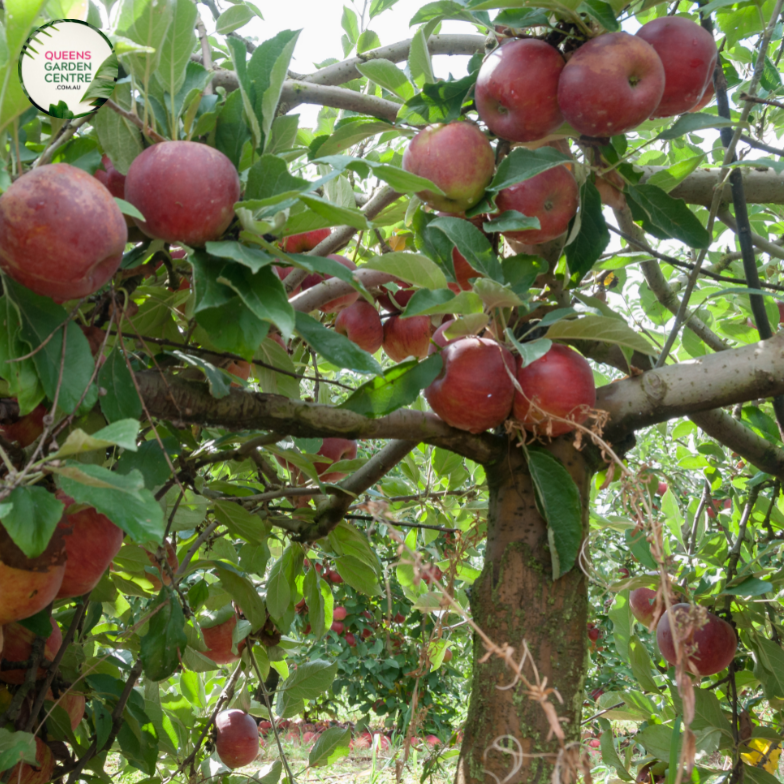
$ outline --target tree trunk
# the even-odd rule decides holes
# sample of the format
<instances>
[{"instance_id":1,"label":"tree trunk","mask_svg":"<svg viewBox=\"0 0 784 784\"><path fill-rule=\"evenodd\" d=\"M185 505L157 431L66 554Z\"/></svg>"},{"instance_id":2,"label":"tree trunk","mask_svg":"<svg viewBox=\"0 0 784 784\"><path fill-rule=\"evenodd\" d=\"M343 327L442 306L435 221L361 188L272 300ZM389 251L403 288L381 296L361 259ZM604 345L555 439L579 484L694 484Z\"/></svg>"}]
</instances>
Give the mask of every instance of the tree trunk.
<instances>
[{"instance_id":1,"label":"tree trunk","mask_svg":"<svg viewBox=\"0 0 784 784\"><path fill-rule=\"evenodd\" d=\"M496 645L513 645L518 662L522 655L522 641L526 640L541 680L558 690L563 702L553 693L550 698L560 716L569 720L563 725L567 742L579 740L586 658L587 580L578 566L553 583L546 523L537 511L534 492L522 450L510 443L508 454L487 470L490 493L487 546L484 569L471 592L471 607L474 619ZM487 650L475 635L473 680L468 717L455 784L487 784L492 781L508 784L549 782L558 746L541 705L525 697L521 683L506 691L498 688L513 682L514 675L497 656L481 662ZM564 463L579 489L583 504L583 525L587 530L589 487L592 470L588 457L563 440L557 440L547 449ZM505 736L517 738L525 754L553 754L547 757L525 756L517 773L513 756L490 748L494 741ZM535 682L532 666L527 662L523 673L530 682Z\"/></svg>"}]
</instances>

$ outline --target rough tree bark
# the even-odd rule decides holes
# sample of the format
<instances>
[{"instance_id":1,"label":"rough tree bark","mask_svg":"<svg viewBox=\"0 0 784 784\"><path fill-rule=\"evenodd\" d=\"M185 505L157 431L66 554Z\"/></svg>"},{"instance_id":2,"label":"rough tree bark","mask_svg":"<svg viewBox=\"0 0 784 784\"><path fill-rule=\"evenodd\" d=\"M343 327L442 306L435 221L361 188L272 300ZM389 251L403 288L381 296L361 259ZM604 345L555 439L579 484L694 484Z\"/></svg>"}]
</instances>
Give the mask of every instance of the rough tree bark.
<instances>
[{"instance_id":1,"label":"rough tree bark","mask_svg":"<svg viewBox=\"0 0 784 784\"><path fill-rule=\"evenodd\" d=\"M522 450L510 441L505 455L487 470L490 498L486 555L483 572L471 590L471 607L474 620L496 644L513 646L519 662L525 639L542 683L557 690L562 702L554 694L550 696L560 716L568 720L563 724L567 742L579 740L586 652L587 580L578 566L553 582L546 523L537 510L532 483ZM541 705L526 697L522 683L506 690L498 689L515 679L508 667L497 656L482 660L486 652L481 641L475 635L473 679L469 711L455 784L485 784L495 776L497 782L549 783L558 746ZM584 531L588 523L589 482L596 467L587 451L578 452L567 439L557 439L547 449L561 460L579 489L582 501ZM525 755L545 754L553 756L524 756L514 777L514 757L496 750L488 751L495 741L505 735L518 739ZM524 675L531 683L536 681L530 661L524 665Z\"/></svg>"}]
</instances>

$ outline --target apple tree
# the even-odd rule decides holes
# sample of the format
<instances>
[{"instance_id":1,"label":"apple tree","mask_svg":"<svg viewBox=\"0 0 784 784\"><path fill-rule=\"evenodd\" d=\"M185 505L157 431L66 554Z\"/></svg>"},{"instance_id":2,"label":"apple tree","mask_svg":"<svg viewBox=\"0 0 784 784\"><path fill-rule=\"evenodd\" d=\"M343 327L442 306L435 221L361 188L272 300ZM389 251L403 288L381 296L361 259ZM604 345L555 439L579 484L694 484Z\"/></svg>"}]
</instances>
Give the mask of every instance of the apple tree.
<instances>
[{"instance_id":1,"label":"apple tree","mask_svg":"<svg viewBox=\"0 0 784 784\"><path fill-rule=\"evenodd\" d=\"M781 110L782 0L664 4L649 0L436 0L416 11L409 40L381 42L385 19L397 13L395 0L338 8L345 33L332 58L299 75L290 70L300 34L292 28L260 42L242 34L259 10L250 1L126 0L69 4L66 0L5 0L0 130L2 134L0 408L0 767L4 781L104 780L110 752L151 781L206 780L256 760L261 720L278 746L287 722L338 695L365 717L393 713L407 741L430 725L447 737L454 704L434 722L445 677L471 671L469 705L456 768L457 784L589 780L594 764L625 780L678 782L722 776L771 784L784 696L781 616L784 449L784 338L774 331L781 317ZM111 36L116 58L90 87L101 108L83 117L51 116L30 105L17 78L27 33L44 21L79 15ZM350 730L337 725L323 732L309 758L314 767L348 754ZM254 778L266 782L299 778L284 755ZM466 74L436 79L437 58L459 55ZM583 744L582 721L601 730L601 764ZM303 127L298 106L321 106L315 128ZM639 729L616 743L612 719L634 722ZM390 698L403 663L412 687ZM416 636L415 667L400 648ZM461 33L440 33L446 19L464 25ZM352 672L351 656L380 666Z\"/></svg>"}]
</instances>

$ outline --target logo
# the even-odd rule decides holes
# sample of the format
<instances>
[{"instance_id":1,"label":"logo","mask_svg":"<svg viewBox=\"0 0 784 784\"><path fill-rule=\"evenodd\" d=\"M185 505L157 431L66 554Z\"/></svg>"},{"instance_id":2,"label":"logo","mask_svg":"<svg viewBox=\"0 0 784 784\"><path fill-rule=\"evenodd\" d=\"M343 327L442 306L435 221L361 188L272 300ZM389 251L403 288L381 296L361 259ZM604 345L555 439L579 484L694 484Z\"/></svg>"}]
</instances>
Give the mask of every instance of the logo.
<instances>
[{"instance_id":1,"label":"logo","mask_svg":"<svg viewBox=\"0 0 784 784\"><path fill-rule=\"evenodd\" d=\"M30 101L41 111L51 116L65 119L85 116L97 111L112 94L118 74L118 63L111 43L104 33L86 22L72 19L63 19L53 21L35 30L25 43L19 62L19 78Z\"/></svg>"}]
</instances>

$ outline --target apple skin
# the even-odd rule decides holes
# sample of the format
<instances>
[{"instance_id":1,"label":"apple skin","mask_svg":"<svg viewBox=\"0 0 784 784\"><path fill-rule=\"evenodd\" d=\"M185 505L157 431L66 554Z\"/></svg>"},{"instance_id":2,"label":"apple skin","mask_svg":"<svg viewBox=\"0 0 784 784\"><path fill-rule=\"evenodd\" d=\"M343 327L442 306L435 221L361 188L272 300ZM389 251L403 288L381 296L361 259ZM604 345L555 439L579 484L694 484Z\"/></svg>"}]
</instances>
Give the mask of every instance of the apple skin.
<instances>
[{"instance_id":1,"label":"apple skin","mask_svg":"<svg viewBox=\"0 0 784 784\"><path fill-rule=\"evenodd\" d=\"M14 784L49 784L54 772L55 760L51 750L40 738L35 737L37 767L24 762L18 763L11 771L8 780Z\"/></svg>"},{"instance_id":2,"label":"apple skin","mask_svg":"<svg viewBox=\"0 0 784 784\"><path fill-rule=\"evenodd\" d=\"M18 623L12 623L4 626L4 642L2 652L2 659L15 662L24 661L30 657L32 650L32 645L35 639L35 633ZM62 643L62 633L56 622L50 618L52 631L45 643L44 658L51 662L55 657ZM26 670L6 670L0 672L0 681L18 685L24 682ZM37 672L37 678L42 680L46 675L46 671L40 667Z\"/></svg>"},{"instance_id":3,"label":"apple skin","mask_svg":"<svg viewBox=\"0 0 784 784\"><path fill-rule=\"evenodd\" d=\"M737 647L737 638L731 625L712 613L707 613L707 623L699 629L695 629L685 644L694 649L687 657L687 668L696 675L705 676L716 674L726 668L734 658ZM690 609L689 604L676 604L664 613L659 621L656 632L657 643L660 651L667 662L674 665L677 661L671 625L671 613L676 619L685 618Z\"/></svg>"},{"instance_id":4,"label":"apple skin","mask_svg":"<svg viewBox=\"0 0 784 784\"><path fill-rule=\"evenodd\" d=\"M596 400L596 389L590 364L579 354L569 347L554 343L545 355L529 365L518 370L517 378L525 396L516 391L513 407L513 417L529 430L535 429L539 416L530 411L529 400L535 400L539 408L549 414L561 417L571 414L577 423L583 423L587 417L587 412L576 410L579 406L594 407ZM570 432L575 428L567 423L550 422L547 432L554 437Z\"/></svg>"},{"instance_id":5,"label":"apple skin","mask_svg":"<svg viewBox=\"0 0 784 784\"><path fill-rule=\"evenodd\" d=\"M504 237L533 245L553 240L565 232L579 205L579 188L573 175L563 166L557 166L522 182L513 185L499 192L496 201L499 214L509 210L515 210L527 216L539 218L541 229L532 229L502 232Z\"/></svg>"},{"instance_id":6,"label":"apple skin","mask_svg":"<svg viewBox=\"0 0 784 784\"><path fill-rule=\"evenodd\" d=\"M346 608L341 606L336 606L333 611L333 619L336 621L343 621L347 616L347 612Z\"/></svg>"},{"instance_id":7,"label":"apple skin","mask_svg":"<svg viewBox=\"0 0 784 784\"><path fill-rule=\"evenodd\" d=\"M83 170L63 163L43 165L26 173L12 184L0 198L0 268L14 280L37 294L51 298L58 303L92 294L105 285L119 268L127 239L127 227L123 215L109 192L100 182Z\"/></svg>"},{"instance_id":8,"label":"apple skin","mask_svg":"<svg viewBox=\"0 0 784 784\"><path fill-rule=\"evenodd\" d=\"M351 633L346 633L344 638L346 642L349 647L356 647L357 643L355 636Z\"/></svg>"},{"instance_id":9,"label":"apple skin","mask_svg":"<svg viewBox=\"0 0 784 784\"><path fill-rule=\"evenodd\" d=\"M0 425L0 433L9 441L15 442L24 448L33 443L40 436L44 429L43 418L48 412L44 404L40 404L28 414L19 418L16 422Z\"/></svg>"},{"instance_id":10,"label":"apple skin","mask_svg":"<svg viewBox=\"0 0 784 784\"><path fill-rule=\"evenodd\" d=\"M452 257L453 267L456 279L456 289L452 289L453 284L449 284L450 289L457 293L461 290L467 291L472 289L471 278L482 277L468 262L455 246L452 252Z\"/></svg>"},{"instance_id":11,"label":"apple skin","mask_svg":"<svg viewBox=\"0 0 784 784\"><path fill-rule=\"evenodd\" d=\"M445 195L440 196L431 191L423 191L416 194L426 203L437 210L461 214L480 201L494 174L495 160L493 149L484 134L472 123L460 121L447 124L437 124L420 131L412 140L404 154L402 164L404 170L425 178L437 185Z\"/></svg>"},{"instance_id":12,"label":"apple skin","mask_svg":"<svg viewBox=\"0 0 784 784\"><path fill-rule=\"evenodd\" d=\"M66 556L65 547L61 531L56 530L45 551L37 558L29 560L12 541L4 528L0 524L0 595L3 599L0 603L0 625L22 620L36 614L54 600L62 583L65 570Z\"/></svg>"},{"instance_id":13,"label":"apple skin","mask_svg":"<svg viewBox=\"0 0 784 784\"><path fill-rule=\"evenodd\" d=\"M635 619L647 628L650 628L654 620L654 616L655 608L654 604L657 592L649 588L641 587L630 592L629 599L630 610Z\"/></svg>"},{"instance_id":14,"label":"apple skin","mask_svg":"<svg viewBox=\"0 0 784 784\"><path fill-rule=\"evenodd\" d=\"M85 714L86 702L86 697L82 694L72 692L68 692L60 699L60 704L66 711L70 719L72 731L75 731Z\"/></svg>"},{"instance_id":15,"label":"apple skin","mask_svg":"<svg viewBox=\"0 0 784 784\"><path fill-rule=\"evenodd\" d=\"M321 480L327 482L334 482L345 478L346 474L342 472L329 471L331 465L343 460L354 460L357 455L357 441L340 438L325 438L317 454L330 460L332 462L324 462L314 461L314 467Z\"/></svg>"},{"instance_id":16,"label":"apple skin","mask_svg":"<svg viewBox=\"0 0 784 784\"><path fill-rule=\"evenodd\" d=\"M359 300L340 311L335 321L335 331L346 336L350 341L364 350L372 354L376 352L381 347L383 340L383 326L378 311L371 304L364 300Z\"/></svg>"},{"instance_id":17,"label":"apple skin","mask_svg":"<svg viewBox=\"0 0 784 784\"><path fill-rule=\"evenodd\" d=\"M336 298L320 306L319 311L326 313L331 313L338 312L356 302L359 297L359 292L355 291L350 293ZM322 275L318 273L312 273L305 278L302 282L300 291L304 291L324 281L334 277L330 275ZM357 269L356 264L350 260L342 256L335 254L329 254L328 258L335 260L343 266L352 271Z\"/></svg>"},{"instance_id":18,"label":"apple skin","mask_svg":"<svg viewBox=\"0 0 784 784\"><path fill-rule=\"evenodd\" d=\"M339 635L343 634L345 629L345 625L341 622L336 620L331 625L330 629L334 632Z\"/></svg>"},{"instance_id":19,"label":"apple skin","mask_svg":"<svg viewBox=\"0 0 784 784\"><path fill-rule=\"evenodd\" d=\"M331 234L331 229L325 228L293 235L285 238L282 242L281 246L283 251L287 253L303 253L313 249Z\"/></svg>"},{"instance_id":20,"label":"apple skin","mask_svg":"<svg viewBox=\"0 0 784 784\"><path fill-rule=\"evenodd\" d=\"M554 132L564 121L557 99L558 83L565 62L560 52L548 43L535 39L514 39L506 42L489 54L480 68L475 89L475 102L480 117L494 135L512 142L529 142L541 139Z\"/></svg>"},{"instance_id":21,"label":"apple skin","mask_svg":"<svg viewBox=\"0 0 784 784\"><path fill-rule=\"evenodd\" d=\"M237 623L236 614L224 622L208 628L202 624L201 628L205 643L208 649L204 654L218 664L228 664L239 660L242 651L246 644L245 640L240 641L237 646L238 654L232 653L232 635Z\"/></svg>"},{"instance_id":22,"label":"apple skin","mask_svg":"<svg viewBox=\"0 0 784 784\"><path fill-rule=\"evenodd\" d=\"M667 492L668 488L668 482L660 481L657 486L656 494L663 496Z\"/></svg>"},{"instance_id":23,"label":"apple skin","mask_svg":"<svg viewBox=\"0 0 784 784\"><path fill-rule=\"evenodd\" d=\"M97 584L122 546L124 532L104 515L91 507L67 515L58 525L62 528L67 560L63 580L57 595L58 599L74 598L90 592ZM66 511L74 504L74 500L59 490L55 496L66 505Z\"/></svg>"},{"instance_id":24,"label":"apple skin","mask_svg":"<svg viewBox=\"0 0 784 784\"><path fill-rule=\"evenodd\" d=\"M245 381L247 381L250 375L251 368L251 364L244 360L238 360L230 363L226 368L227 372ZM231 387L241 387L242 385L236 382L231 382Z\"/></svg>"},{"instance_id":25,"label":"apple skin","mask_svg":"<svg viewBox=\"0 0 784 784\"><path fill-rule=\"evenodd\" d=\"M154 553L146 551L149 559L152 566L159 570L163 579L163 583L158 576L149 573L145 573L145 577L151 582L155 591L160 591L163 584L169 585L171 584L171 579L167 570L158 563ZM176 549L170 541L166 540L164 544L165 548L167 561L173 573L175 573L179 567L179 561L177 556Z\"/></svg>"},{"instance_id":26,"label":"apple skin","mask_svg":"<svg viewBox=\"0 0 784 784\"><path fill-rule=\"evenodd\" d=\"M111 160L107 155L103 155L101 160L104 170L99 169L95 171L93 176L106 187L113 197L125 199L125 176L115 169Z\"/></svg>"},{"instance_id":27,"label":"apple skin","mask_svg":"<svg viewBox=\"0 0 784 784\"><path fill-rule=\"evenodd\" d=\"M558 89L558 103L565 118L579 133L592 137L610 137L632 129L649 118L657 108L664 92L665 82L665 71L661 60L652 46L642 39L624 32L603 34L587 42L574 53L561 74Z\"/></svg>"},{"instance_id":28,"label":"apple skin","mask_svg":"<svg viewBox=\"0 0 784 784\"><path fill-rule=\"evenodd\" d=\"M230 769L235 769L247 765L256 759L259 753L259 747L258 728L253 717L241 710L232 709L220 712L215 718L216 734L216 750L221 761Z\"/></svg>"},{"instance_id":29,"label":"apple skin","mask_svg":"<svg viewBox=\"0 0 784 784\"><path fill-rule=\"evenodd\" d=\"M444 333L454 323L454 319L449 319L441 324L432 336L430 345L428 351L428 355L430 355L450 344L462 338L447 339Z\"/></svg>"},{"instance_id":30,"label":"apple skin","mask_svg":"<svg viewBox=\"0 0 784 784\"><path fill-rule=\"evenodd\" d=\"M146 235L172 243L180 243L194 247L201 247L207 242L219 239L234 219L234 205L240 197L240 180L235 167L223 153L207 145L188 141L165 141L147 148L132 163L127 174L125 186L127 200L145 216L145 221L135 220L137 225Z\"/></svg>"},{"instance_id":31,"label":"apple skin","mask_svg":"<svg viewBox=\"0 0 784 784\"><path fill-rule=\"evenodd\" d=\"M405 318L394 316L385 321L383 328L384 337L382 346L387 355L395 362L401 362L408 357L423 358L427 355L433 330L430 316L416 316Z\"/></svg>"},{"instance_id":32,"label":"apple skin","mask_svg":"<svg viewBox=\"0 0 784 784\"><path fill-rule=\"evenodd\" d=\"M384 309L387 313L397 314L402 313L410 300L413 296L416 290L407 286L409 285L402 281L394 281L401 287L396 291L384 290L376 296L377 301Z\"/></svg>"},{"instance_id":33,"label":"apple skin","mask_svg":"<svg viewBox=\"0 0 784 784\"><path fill-rule=\"evenodd\" d=\"M710 79L702 96L696 105L688 111L692 113L701 111L704 108L712 101L715 96L715 88L712 79Z\"/></svg>"},{"instance_id":34,"label":"apple skin","mask_svg":"<svg viewBox=\"0 0 784 784\"><path fill-rule=\"evenodd\" d=\"M635 35L652 46L661 59L665 74L665 85L662 99L651 116L659 118L674 116L690 111L703 97L716 65L718 52L714 37L698 24L686 18L674 16L664 16L646 23Z\"/></svg>"},{"instance_id":35,"label":"apple skin","mask_svg":"<svg viewBox=\"0 0 784 784\"><path fill-rule=\"evenodd\" d=\"M494 340L476 337L467 337L450 343L442 349L443 367L439 375L425 391L425 397L435 413L451 426L477 434L501 424L509 416L515 391L511 376L516 370L515 360L507 349Z\"/></svg>"}]
</instances>

